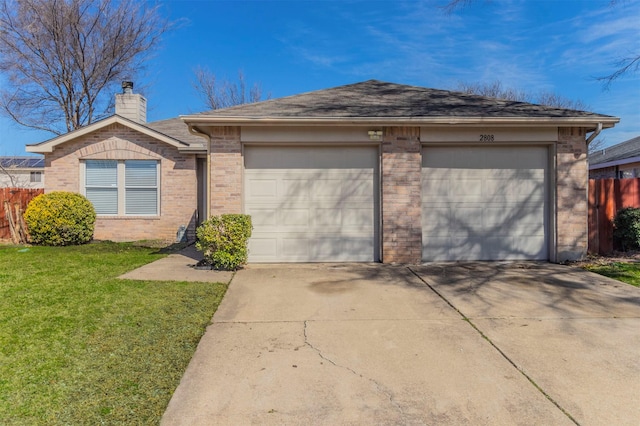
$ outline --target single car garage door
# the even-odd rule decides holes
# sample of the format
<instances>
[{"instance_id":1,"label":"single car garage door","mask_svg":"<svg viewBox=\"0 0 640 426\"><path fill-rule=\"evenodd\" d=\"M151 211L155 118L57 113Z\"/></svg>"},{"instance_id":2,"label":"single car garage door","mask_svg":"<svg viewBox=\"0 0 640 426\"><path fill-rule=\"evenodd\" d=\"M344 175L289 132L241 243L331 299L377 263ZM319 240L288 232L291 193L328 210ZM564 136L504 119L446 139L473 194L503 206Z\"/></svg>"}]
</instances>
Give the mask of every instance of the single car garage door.
<instances>
[{"instance_id":1,"label":"single car garage door","mask_svg":"<svg viewBox=\"0 0 640 426\"><path fill-rule=\"evenodd\" d=\"M247 146L245 150L245 211L252 216L253 230L249 245L249 262L311 262L334 261L377 261L377 230L377 147L325 147Z\"/></svg>"},{"instance_id":2,"label":"single car garage door","mask_svg":"<svg viewBox=\"0 0 640 426\"><path fill-rule=\"evenodd\" d=\"M548 148L541 146L501 146L491 147L460 146L456 147L424 147L422 154L422 261L487 260L504 260L513 259L548 260Z\"/></svg>"}]
</instances>

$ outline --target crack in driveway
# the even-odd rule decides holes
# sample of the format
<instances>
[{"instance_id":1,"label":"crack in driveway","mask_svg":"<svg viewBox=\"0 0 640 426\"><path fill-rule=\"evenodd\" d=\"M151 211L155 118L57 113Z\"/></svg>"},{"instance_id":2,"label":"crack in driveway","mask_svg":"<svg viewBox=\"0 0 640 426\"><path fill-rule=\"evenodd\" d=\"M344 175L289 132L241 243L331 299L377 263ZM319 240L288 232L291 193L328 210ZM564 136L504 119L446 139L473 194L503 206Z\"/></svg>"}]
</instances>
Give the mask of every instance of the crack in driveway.
<instances>
[{"instance_id":1,"label":"crack in driveway","mask_svg":"<svg viewBox=\"0 0 640 426\"><path fill-rule=\"evenodd\" d=\"M454 310L485 340L510 364L546 398L553 404L566 416L575 424L579 425L578 421L565 409L543 389L518 365L499 347L468 317L448 299L443 294L437 290L424 279L419 274L409 267L407 267L408 270Z\"/></svg>"},{"instance_id":2,"label":"crack in driveway","mask_svg":"<svg viewBox=\"0 0 640 426\"><path fill-rule=\"evenodd\" d=\"M324 355L320 349L316 347L311 343L307 332L309 320L305 320L303 330L305 346L307 346L317 353L319 357L336 367L344 369L357 376L366 380L367 380L373 384L377 390L387 398L392 406L397 410L404 422L405 414L402 408L394 399L393 393L387 390L384 386L374 379L370 377L366 377L353 369L345 365L341 365Z\"/></svg>"}]
</instances>

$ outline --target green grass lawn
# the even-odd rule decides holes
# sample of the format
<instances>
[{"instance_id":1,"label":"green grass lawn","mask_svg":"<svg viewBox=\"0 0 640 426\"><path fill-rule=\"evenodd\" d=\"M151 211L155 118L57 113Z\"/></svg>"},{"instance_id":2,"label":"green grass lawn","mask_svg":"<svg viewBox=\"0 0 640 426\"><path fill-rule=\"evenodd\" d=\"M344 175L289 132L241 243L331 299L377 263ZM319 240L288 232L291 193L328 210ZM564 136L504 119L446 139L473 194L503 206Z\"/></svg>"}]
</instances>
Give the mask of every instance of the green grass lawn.
<instances>
[{"instance_id":1,"label":"green grass lawn","mask_svg":"<svg viewBox=\"0 0 640 426\"><path fill-rule=\"evenodd\" d=\"M65 424L157 424L161 417L204 331L226 290L226 284L118 280L116 276L164 256L156 249L136 247L129 244L97 243L76 247L32 247L0 246L0 425Z\"/></svg>"},{"instance_id":2,"label":"green grass lawn","mask_svg":"<svg viewBox=\"0 0 640 426\"><path fill-rule=\"evenodd\" d=\"M640 288L640 263L611 262L606 264L594 264L585 266L585 269L632 285Z\"/></svg>"}]
</instances>

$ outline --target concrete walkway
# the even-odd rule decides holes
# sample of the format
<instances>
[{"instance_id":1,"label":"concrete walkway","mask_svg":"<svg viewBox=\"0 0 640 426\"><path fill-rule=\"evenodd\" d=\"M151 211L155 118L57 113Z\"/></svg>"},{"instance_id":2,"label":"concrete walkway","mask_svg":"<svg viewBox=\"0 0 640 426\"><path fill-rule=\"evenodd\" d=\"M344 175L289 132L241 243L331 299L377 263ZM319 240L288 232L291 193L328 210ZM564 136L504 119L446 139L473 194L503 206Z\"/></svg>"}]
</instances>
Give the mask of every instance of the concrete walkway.
<instances>
[{"instance_id":1,"label":"concrete walkway","mask_svg":"<svg viewBox=\"0 0 640 426\"><path fill-rule=\"evenodd\" d=\"M251 265L237 272L163 417L162 425L311 424L335 425L350 424L638 424L640 412L640 289L568 267L545 264L475 264L430 265L411 268L376 264L300 265Z\"/></svg>"},{"instance_id":2,"label":"concrete walkway","mask_svg":"<svg viewBox=\"0 0 640 426\"><path fill-rule=\"evenodd\" d=\"M194 245L191 245L178 252L129 272L119 277L120 279L163 281L213 282L228 283L233 276L233 272L224 271L198 270L193 267L203 258L201 253L197 251Z\"/></svg>"}]
</instances>

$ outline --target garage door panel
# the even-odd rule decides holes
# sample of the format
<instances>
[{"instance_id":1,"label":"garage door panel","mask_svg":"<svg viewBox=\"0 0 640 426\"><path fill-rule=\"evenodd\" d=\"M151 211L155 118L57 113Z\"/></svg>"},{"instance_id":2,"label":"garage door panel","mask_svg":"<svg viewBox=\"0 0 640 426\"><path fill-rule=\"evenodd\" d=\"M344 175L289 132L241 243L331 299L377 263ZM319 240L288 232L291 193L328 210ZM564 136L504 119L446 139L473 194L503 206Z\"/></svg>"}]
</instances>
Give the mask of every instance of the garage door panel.
<instances>
[{"instance_id":1,"label":"garage door panel","mask_svg":"<svg viewBox=\"0 0 640 426\"><path fill-rule=\"evenodd\" d=\"M342 179L321 179L319 178L312 183L312 197L314 200L329 199L334 199L337 201L341 199L342 193Z\"/></svg>"},{"instance_id":2,"label":"garage door panel","mask_svg":"<svg viewBox=\"0 0 640 426\"><path fill-rule=\"evenodd\" d=\"M342 214L343 220L343 224L351 229L360 229L364 230L367 229L372 230L374 226L374 217L372 213L371 209L363 206L364 207L347 208L343 209Z\"/></svg>"},{"instance_id":3,"label":"garage door panel","mask_svg":"<svg viewBox=\"0 0 640 426\"><path fill-rule=\"evenodd\" d=\"M311 183L306 179L295 179L283 178L280 182L280 189L277 193L277 201L286 200L291 203L300 200L309 200L311 189L310 190Z\"/></svg>"},{"instance_id":4,"label":"garage door panel","mask_svg":"<svg viewBox=\"0 0 640 426\"><path fill-rule=\"evenodd\" d=\"M367 173L365 174L359 174L346 177L347 181L351 181L353 184L347 184L343 186L343 196L352 197L353 201L362 200L369 201L371 196L374 192L373 173Z\"/></svg>"},{"instance_id":5,"label":"garage door panel","mask_svg":"<svg viewBox=\"0 0 640 426\"><path fill-rule=\"evenodd\" d=\"M248 181L247 190L249 194L252 198L257 198L269 200L273 200L276 199L278 193L277 188L277 179L261 178L257 178L251 179Z\"/></svg>"},{"instance_id":6,"label":"garage door panel","mask_svg":"<svg viewBox=\"0 0 640 426\"><path fill-rule=\"evenodd\" d=\"M250 253L255 256L263 259L267 259L274 258L277 251L277 238L273 237L252 237L249 242L248 249Z\"/></svg>"},{"instance_id":7,"label":"garage door panel","mask_svg":"<svg viewBox=\"0 0 640 426\"><path fill-rule=\"evenodd\" d=\"M512 259L548 259L547 202L547 162L548 152L546 147L506 147L427 147L423 148L422 201L422 222L423 260L489 260Z\"/></svg>"},{"instance_id":8,"label":"garage door panel","mask_svg":"<svg viewBox=\"0 0 640 426\"><path fill-rule=\"evenodd\" d=\"M247 210L247 214L251 215L252 223L253 226L266 227L277 227L277 210L274 208L251 208L253 209Z\"/></svg>"},{"instance_id":9,"label":"garage door panel","mask_svg":"<svg viewBox=\"0 0 640 426\"><path fill-rule=\"evenodd\" d=\"M449 249L448 255L448 259L438 259L441 260L481 260L483 257L483 239L471 237L453 237L449 243L454 242Z\"/></svg>"},{"instance_id":10,"label":"garage door panel","mask_svg":"<svg viewBox=\"0 0 640 426\"><path fill-rule=\"evenodd\" d=\"M310 227L309 215L310 213L308 209L294 209L282 208L278 210L278 220L282 228L294 228L301 227L306 230Z\"/></svg>"},{"instance_id":11,"label":"garage door panel","mask_svg":"<svg viewBox=\"0 0 640 426\"><path fill-rule=\"evenodd\" d=\"M253 221L254 227L250 243L249 262L357 261L372 261L377 259L375 243L376 239L375 213L377 170L377 147L342 148L333 147L246 147L245 152L245 185L250 188L254 181L276 181L275 195L271 184L263 188L256 184L257 191L245 191L245 212L256 215Z\"/></svg>"},{"instance_id":12,"label":"garage door panel","mask_svg":"<svg viewBox=\"0 0 640 426\"><path fill-rule=\"evenodd\" d=\"M323 228L331 227L339 229L342 225L342 211L337 211L336 209L320 208L316 208L313 213L314 215L313 226Z\"/></svg>"},{"instance_id":13,"label":"garage door panel","mask_svg":"<svg viewBox=\"0 0 640 426\"><path fill-rule=\"evenodd\" d=\"M460 201L468 200L470 201L474 201L482 198L483 179L479 178L464 178L453 180L451 182L448 186L448 196L452 196L456 195Z\"/></svg>"},{"instance_id":14,"label":"garage door panel","mask_svg":"<svg viewBox=\"0 0 640 426\"><path fill-rule=\"evenodd\" d=\"M423 232L428 231L428 235L434 236L441 235L449 235L450 211L450 206L441 206L431 205L428 211L423 208L422 213L422 226Z\"/></svg>"},{"instance_id":15,"label":"garage door panel","mask_svg":"<svg viewBox=\"0 0 640 426\"><path fill-rule=\"evenodd\" d=\"M448 196L450 192L449 185L449 179L427 178L423 178L422 181L423 196L427 196L429 200L436 200L442 197Z\"/></svg>"}]
</instances>

